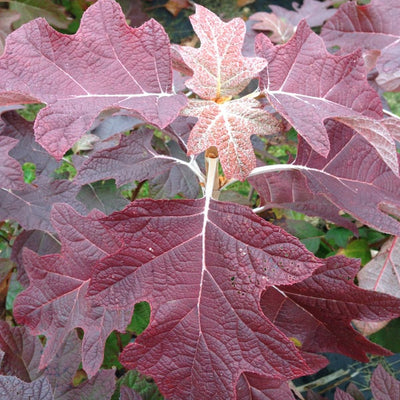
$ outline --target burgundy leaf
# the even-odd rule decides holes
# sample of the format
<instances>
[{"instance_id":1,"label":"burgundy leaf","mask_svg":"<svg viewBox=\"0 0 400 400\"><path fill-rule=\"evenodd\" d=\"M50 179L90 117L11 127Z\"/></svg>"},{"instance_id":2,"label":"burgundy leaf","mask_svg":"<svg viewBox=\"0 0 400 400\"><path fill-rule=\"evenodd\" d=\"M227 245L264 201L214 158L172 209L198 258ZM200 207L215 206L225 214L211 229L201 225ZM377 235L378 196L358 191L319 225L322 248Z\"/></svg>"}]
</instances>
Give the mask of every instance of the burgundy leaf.
<instances>
[{"instance_id":1,"label":"burgundy leaf","mask_svg":"<svg viewBox=\"0 0 400 400\"><path fill-rule=\"evenodd\" d=\"M3 127L1 133L2 136L6 136L18 140L18 144L11 150L10 155L14 158L19 161L20 164L29 163L35 164L36 170L36 177L44 172L49 175L60 165L43 148L35 140L34 136L33 123L28 121L27 121L15 112L8 112L3 114L2 113Z\"/></svg>"},{"instance_id":2,"label":"burgundy leaf","mask_svg":"<svg viewBox=\"0 0 400 400\"><path fill-rule=\"evenodd\" d=\"M335 15L326 22L322 29L321 35L328 47L339 45L344 52L352 51L361 47L367 50L381 50L381 55L377 62L377 69L379 73L377 81L386 91L400 91L400 28L397 22L400 18L400 3L396 0L373 0L369 4L363 5L358 5L357 2L347 2L341 6Z\"/></svg>"},{"instance_id":3,"label":"burgundy leaf","mask_svg":"<svg viewBox=\"0 0 400 400\"><path fill-rule=\"evenodd\" d=\"M7 39L7 49L0 61L1 78L0 83L0 91L5 93L4 103L20 102L27 96L48 105L39 112L35 125L36 140L49 152L58 159L88 130L102 111L116 111L123 109L134 116L138 116L162 128L170 123L186 103L186 97L172 93L172 72L168 38L162 27L153 20L145 23L142 27L133 29L126 24L124 15L116 2L109 0L99 0L85 12L79 31L75 35L67 36L54 31L43 19L32 21L11 34Z\"/></svg>"},{"instance_id":4,"label":"burgundy leaf","mask_svg":"<svg viewBox=\"0 0 400 400\"><path fill-rule=\"evenodd\" d=\"M81 359L81 354L80 349L81 343L75 332L71 332L68 336L53 360L44 370L44 374L47 378L53 389L54 400L98 399L110 399L115 389L115 374L113 370L101 370L92 378L77 386L73 385L73 378L79 366Z\"/></svg>"},{"instance_id":5,"label":"burgundy leaf","mask_svg":"<svg viewBox=\"0 0 400 400\"><path fill-rule=\"evenodd\" d=\"M100 304L116 311L132 307L136 302L148 301L152 309L150 324L146 331L124 349L121 358L122 363L129 368L137 368L146 375L152 376L165 396L171 399L222 399L233 398L235 385L240 374L245 371L259 374L271 379L286 380L310 370L293 343L279 332L259 311L259 297L265 286L302 280L320 265L319 261L301 245L298 240L253 214L247 207L204 199L166 201L140 200L102 220L105 228L117 235L127 245L115 254L105 258L96 265L88 293Z\"/></svg>"},{"instance_id":6,"label":"burgundy leaf","mask_svg":"<svg viewBox=\"0 0 400 400\"><path fill-rule=\"evenodd\" d=\"M297 171L286 171L274 177L270 174L252 177L251 182L263 197L266 192L265 202L274 195L291 208L298 209L302 207L306 213L311 209L311 215L318 215L319 208L314 209L312 205L320 199L326 204L328 200L333 206L332 210L323 211L322 217L337 210L344 210L362 222L383 232L400 235L400 223L393 217L400 216L400 179L386 165L371 146L361 137L346 127L341 126L337 123L332 122L327 125L331 146L331 150L327 158L322 157L312 150L303 140L299 140L298 154L295 162L286 169L297 169ZM284 194L283 190L288 190L287 182L282 181L283 174L296 175L292 179L295 196L290 193ZM301 189L301 182L307 183ZM311 205L305 204L312 199ZM299 179L299 174L306 178ZM276 186L271 187L270 182Z\"/></svg>"},{"instance_id":7,"label":"burgundy leaf","mask_svg":"<svg viewBox=\"0 0 400 400\"><path fill-rule=\"evenodd\" d=\"M23 266L23 250L25 247L32 250L41 255L56 253L60 251L60 244L54 236L39 230L34 230L21 232L15 240L13 244L11 256L10 258L16 263L18 274L17 278L23 287L28 287L29 283L29 279Z\"/></svg>"},{"instance_id":8,"label":"burgundy leaf","mask_svg":"<svg viewBox=\"0 0 400 400\"><path fill-rule=\"evenodd\" d=\"M236 398L242 400L277 400L275 399L284 400L296 400L289 387L287 382L283 381L283 382L272 379L266 379L255 374L246 373L241 375L238 381L236 389Z\"/></svg>"},{"instance_id":9,"label":"burgundy leaf","mask_svg":"<svg viewBox=\"0 0 400 400\"><path fill-rule=\"evenodd\" d=\"M94 182L93 184L84 185L79 192L77 196L78 200L85 204L88 211L96 209L108 215L115 211L123 209L130 201L123 197L120 190L116 188L115 182L112 180Z\"/></svg>"},{"instance_id":10,"label":"burgundy leaf","mask_svg":"<svg viewBox=\"0 0 400 400\"><path fill-rule=\"evenodd\" d=\"M382 121L370 119L382 118L382 109L379 96L368 84L363 60L359 51L346 56L336 56L328 53L323 42L305 23L301 22L298 27L296 33L290 41L284 45L274 47L269 39L262 34L257 37L256 46L257 54L268 60L268 66L260 75L261 88L274 108L286 118L315 151L325 157L329 154L330 145L324 122L327 118L342 117L340 121L349 126L365 137L377 150L385 162L398 174L398 169L395 142Z\"/></svg>"},{"instance_id":11,"label":"burgundy leaf","mask_svg":"<svg viewBox=\"0 0 400 400\"><path fill-rule=\"evenodd\" d=\"M305 19L309 26L314 27L321 26L323 22L335 14L336 10L333 8L329 9L335 2L335 0L326 0L322 1L312 0L304 0L300 7L298 3L294 2L292 4L294 11L286 9L277 5L269 5L269 7L273 12L278 17L289 22L295 26L299 24L302 19Z\"/></svg>"},{"instance_id":12,"label":"burgundy leaf","mask_svg":"<svg viewBox=\"0 0 400 400\"><path fill-rule=\"evenodd\" d=\"M50 232L54 231L50 221L50 213L52 205L58 202L66 202L80 212L85 213L87 209L75 198L80 188L72 182L67 180L49 180L47 177L41 176L30 185L26 185L25 190L7 190L0 188L0 220L8 219L12 219L20 223L22 227L28 230L37 229Z\"/></svg>"},{"instance_id":13,"label":"burgundy leaf","mask_svg":"<svg viewBox=\"0 0 400 400\"><path fill-rule=\"evenodd\" d=\"M339 388L337 388L335 392L334 399L335 400L354 400L353 396L345 392Z\"/></svg>"},{"instance_id":14,"label":"burgundy leaf","mask_svg":"<svg viewBox=\"0 0 400 400\"><path fill-rule=\"evenodd\" d=\"M167 198L172 199L175 195L181 194L187 198L196 198L199 196L200 188L198 180L194 172L185 165L177 162L172 168L160 175L151 179L149 182L149 192L151 197L155 199ZM188 161L186 156L179 146L177 142L171 140L167 145L167 147L171 156L186 162Z\"/></svg>"},{"instance_id":15,"label":"burgundy leaf","mask_svg":"<svg viewBox=\"0 0 400 400\"><path fill-rule=\"evenodd\" d=\"M378 365L372 375L371 382L371 390L375 400L397 400L400 396L400 382L397 380L387 372L385 370L382 365Z\"/></svg>"},{"instance_id":16,"label":"burgundy leaf","mask_svg":"<svg viewBox=\"0 0 400 400\"><path fill-rule=\"evenodd\" d=\"M11 328L5 321L0 321L0 349L5 353L2 361L0 370L2 375L13 375L26 382L31 382L40 376L39 364L43 346L38 338L29 334L27 328L23 327L15 327Z\"/></svg>"},{"instance_id":17,"label":"burgundy leaf","mask_svg":"<svg viewBox=\"0 0 400 400\"><path fill-rule=\"evenodd\" d=\"M83 217L75 212L72 208L66 205L56 205L52 213L52 223L60 238L62 245L62 250L60 254L55 254L40 256L30 250L26 250L24 257L25 266L31 285L16 298L14 305L14 317L22 324L28 326L33 334L42 334L48 336L41 363L41 367L47 366L60 347L70 331L77 327L81 327L85 333L82 346L83 367L89 376L94 376L102 363L104 346L105 341L113 329L123 331L129 322L132 310L116 313L111 313L102 307L94 307L85 297L92 268L97 260L118 250L120 244L111 233L102 227L97 221L103 214L97 211L90 213L87 217Z\"/></svg>"},{"instance_id":18,"label":"burgundy leaf","mask_svg":"<svg viewBox=\"0 0 400 400\"><path fill-rule=\"evenodd\" d=\"M268 288L262 296L261 305L266 316L278 326L281 331L301 344L301 350L312 352L331 352L340 353L364 362L368 361L367 353L387 355L392 353L369 341L351 327L351 321L355 319L373 321L380 321L394 318L400 315L400 300L391 296L358 288L353 282L355 276L359 269L359 261L341 256L325 259L325 265L316 270L311 277L295 284Z\"/></svg>"},{"instance_id":19,"label":"burgundy leaf","mask_svg":"<svg viewBox=\"0 0 400 400\"><path fill-rule=\"evenodd\" d=\"M19 163L13 158L9 156L9 152L17 145L18 141L12 138L0 136L0 187L8 189L23 189L25 185L24 180L22 169Z\"/></svg>"},{"instance_id":20,"label":"burgundy leaf","mask_svg":"<svg viewBox=\"0 0 400 400\"><path fill-rule=\"evenodd\" d=\"M241 54L246 28L243 19L235 18L229 22L225 23L216 15L200 5L196 5L196 13L190 17L193 27L201 42L199 50L188 46L180 47L178 50L184 62L193 72L193 77L186 82L187 87L203 99L210 100L225 99L240 93L248 84L266 65L266 61L258 57L246 58Z\"/></svg>"},{"instance_id":21,"label":"burgundy leaf","mask_svg":"<svg viewBox=\"0 0 400 400\"><path fill-rule=\"evenodd\" d=\"M400 297L400 245L398 237L393 237L386 242L375 257L361 269L357 276L359 287L366 289L389 294L396 297ZM356 321L355 323L358 329L365 335L369 335L383 328L389 321L385 321L380 323L365 322L361 321Z\"/></svg>"},{"instance_id":22,"label":"burgundy leaf","mask_svg":"<svg viewBox=\"0 0 400 400\"><path fill-rule=\"evenodd\" d=\"M250 16L249 20L256 22L252 25L252 29L262 31L269 31L273 33L268 38L274 43L283 43L288 41L293 35L295 31L295 26L285 19L278 17L275 13L262 12L258 12Z\"/></svg>"},{"instance_id":23,"label":"burgundy leaf","mask_svg":"<svg viewBox=\"0 0 400 400\"><path fill-rule=\"evenodd\" d=\"M42 377L30 383L27 383L14 376L0 376L0 395L2 400L20 400L31 399L50 400L54 400L51 387L46 377Z\"/></svg>"},{"instance_id":24,"label":"burgundy leaf","mask_svg":"<svg viewBox=\"0 0 400 400\"><path fill-rule=\"evenodd\" d=\"M82 184L105 179L115 179L117 187L135 180L141 181L149 179L159 175L168 170L178 163L183 164L188 168L188 163L177 159L173 157L159 154L151 147L151 141L153 132L149 129L143 129L128 136L122 135L117 146L98 151L91 155L80 167L74 182Z\"/></svg>"},{"instance_id":25,"label":"burgundy leaf","mask_svg":"<svg viewBox=\"0 0 400 400\"><path fill-rule=\"evenodd\" d=\"M198 117L198 121L191 132L188 143L188 155L194 155L199 154L212 146L217 147L222 167L227 178L235 178L244 181L256 164L256 159L250 139L252 134L267 135L282 131L282 123L269 113L261 109L258 101L248 98L243 98L219 104L213 101L191 100L188 106L183 110L183 114Z\"/></svg>"}]
</instances>

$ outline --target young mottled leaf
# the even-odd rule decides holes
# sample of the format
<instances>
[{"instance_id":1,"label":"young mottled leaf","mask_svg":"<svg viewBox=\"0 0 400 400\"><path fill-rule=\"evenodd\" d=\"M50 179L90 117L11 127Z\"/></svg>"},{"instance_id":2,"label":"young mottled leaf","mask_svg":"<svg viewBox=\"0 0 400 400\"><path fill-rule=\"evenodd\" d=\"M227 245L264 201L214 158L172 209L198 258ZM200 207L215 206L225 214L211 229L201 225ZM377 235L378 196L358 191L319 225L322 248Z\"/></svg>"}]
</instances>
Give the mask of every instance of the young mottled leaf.
<instances>
[{"instance_id":1,"label":"young mottled leaf","mask_svg":"<svg viewBox=\"0 0 400 400\"><path fill-rule=\"evenodd\" d=\"M131 28L126 24L124 16L118 4L111 0L99 0L86 11L82 19L81 27L75 35L67 36L54 31L43 19L38 19L27 24L7 37L7 49L0 60L0 90L3 94L1 102L8 104L35 100L48 104L39 113L35 123L35 133L37 141L56 158L60 160L63 155L92 125L101 112L124 110L130 115L137 116L162 128L174 120L180 110L186 103L186 97L172 93L172 72L168 37L161 26L152 19L139 28Z\"/></svg>"},{"instance_id":2,"label":"young mottled leaf","mask_svg":"<svg viewBox=\"0 0 400 400\"><path fill-rule=\"evenodd\" d=\"M203 99L210 100L225 99L240 93L248 84L266 65L266 61L258 57L243 57L241 50L246 30L244 21L237 17L226 23L213 13L200 5L196 5L196 13L190 17L193 27L201 42L199 50L188 46L181 46L178 50L186 65L193 70L193 77L186 82L186 86Z\"/></svg>"},{"instance_id":3,"label":"young mottled leaf","mask_svg":"<svg viewBox=\"0 0 400 400\"><path fill-rule=\"evenodd\" d=\"M184 109L183 114L185 115L198 117L198 121L192 130L188 142L188 154L199 154L212 146L217 147L222 167L227 178L236 178L243 181L257 164L250 138L252 134L269 135L282 131L282 124L273 115L263 110L257 100L247 98L234 100L219 104L213 101L195 100L190 101L188 106Z\"/></svg>"}]
</instances>

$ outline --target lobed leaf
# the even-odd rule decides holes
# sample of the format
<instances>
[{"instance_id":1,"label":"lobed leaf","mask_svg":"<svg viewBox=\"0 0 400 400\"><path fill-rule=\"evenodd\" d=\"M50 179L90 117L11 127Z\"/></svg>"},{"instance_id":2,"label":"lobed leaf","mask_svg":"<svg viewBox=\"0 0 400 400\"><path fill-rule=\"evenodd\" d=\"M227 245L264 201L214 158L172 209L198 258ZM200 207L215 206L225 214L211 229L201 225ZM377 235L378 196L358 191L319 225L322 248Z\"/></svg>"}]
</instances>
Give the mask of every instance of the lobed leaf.
<instances>
[{"instance_id":1,"label":"lobed leaf","mask_svg":"<svg viewBox=\"0 0 400 400\"><path fill-rule=\"evenodd\" d=\"M293 337L299 342L301 350L314 353L323 352L340 353L364 362L368 361L367 353L386 355L391 355L389 351L369 341L351 326L351 320L356 319L370 321L382 321L400 316L400 299L385 294L373 292L358 288L354 283L354 279L359 269L359 261L341 256L336 256L324 260L324 265L313 272L312 276L294 284L267 288L262 297L261 302L262 309L268 318L272 321L289 337Z\"/></svg>"},{"instance_id":2,"label":"lobed leaf","mask_svg":"<svg viewBox=\"0 0 400 400\"><path fill-rule=\"evenodd\" d=\"M269 135L282 131L282 123L269 113L261 109L258 101L248 98L242 98L219 104L213 101L191 100L187 107L183 110L183 114L198 117L198 121L192 130L187 144L189 155L199 154L212 146L217 147L220 161L227 179L234 178L244 181L256 165L256 159L250 138L252 134Z\"/></svg>"},{"instance_id":3,"label":"lobed leaf","mask_svg":"<svg viewBox=\"0 0 400 400\"><path fill-rule=\"evenodd\" d=\"M3 104L27 101L45 102L48 106L40 111L35 122L35 133L37 141L51 154L58 159L89 129L101 112L124 110L130 115L137 116L162 128L174 120L182 107L186 104L186 97L172 93L172 75L169 39L161 26L152 19L139 28L131 28L126 24L124 16L118 4L111 0L99 0L84 13L79 31L75 35L67 36L54 31L43 19L32 21L9 35L5 52L0 60L0 90Z\"/></svg>"},{"instance_id":4,"label":"lobed leaf","mask_svg":"<svg viewBox=\"0 0 400 400\"><path fill-rule=\"evenodd\" d=\"M272 200L274 205L278 201L287 207L315 215L319 215L335 221L341 223L337 214L341 210L346 211L365 224L374 227L378 230L396 235L400 235L400 225L396 218L400 213L400 180L383 161L368 142L348 128L340 125L336 122L330 122L327 126L329 138L332 146L327 158L320 156L304 141L300 140L298 148L298 154L294 163L290 167L295 171L286 171L275 176L268 174L252 177L251 182L264 199L266 205ZM286 175L290 175L289 181L281 178Z\"/></svg>"},{"instance_id":5,"label":"lobed leaf","mask_svg":"<svg viewBox=\"0 0 400 400\"><path fill-rule=\"evenodd\" d=\"M400 28L397 22L400 17L400 5L398 1L394 0L373 0L369 4L363 5L359 5L355 2L347 2L341 5L337 13L328 20L322 28L321 35L327 46L334 46L339 45L344 52L349 52L361 47L366 50L379 50L381 54L377 61L377 69L379 74L376 80L379 85L383 87L385 91L400 91L400 74L399 76L400 64L399 58L400 52Z\"/></svg>"},{"instance_id":6,"label":"lobed leaf","mask_svg":"<svg viewBox=\"0 0 400 400\"><path fill-rule=\"evenodd\" d=\"M109 334L114 330L123 331L130 321L132 310L116 313L111 313L102 307L95 307L85 298L91 273L91 269L98 259L114 252L120 247L120 243L114 239L111 233L104 229L96 220L105 215L95 210L85 218L76 213L72 208L66 205L56 205L52 213L52 223L60 238L62 245L61 253L41 256L27 249L24 255L24 265L30 281L30 286L17 297L14 304L14 317L22 324L28 326L33 334L42 334L47 336L46 346L41 361L41 367L45 367L55 355L70 331L77 327L81 327L85 333L82 345L82 351L83 367L90 377L95 375L100 367L103 359L104 344Z\"/></svg>"},{"instance_id":7,"label":"lobed leaf","mask_svg":"<svg viewBox=\"0 0 400 400\"><path fill-rule=\"evenodd\" d=\"M330 144L324 121L329 118L334 118L349 126L365 137L377 150L383 159L396 174L399 170L395 143L390 133L383 122L378 120L382 118L382 108L378 94L368 84L363 60L359 51L346 56L336 56L328 53L322 40L303 21L299 24L296 33L288 43L278 46L273 46L270 40L264 35L258 35L256 39L256 53L268 60L268 65L260 75L260 86L273 107L286 118L315 151L325 157L329 154Z\"/></svg>"},{"instance_id":8,"label":"lobed leaf","mask_svg":"<svg viewBox=\"0 0 400 400\"><path fill-rule=\"evenodd\" d=\"M274 379L284 381L303 374L310 369L292 342L280 333L259 310L259 296L266 286L282 283L292 283L302 280L321 264L294 238L256 216L246 207L204 199L166 201L138 200L125 209L101 220L107 230L112 230L126 245L113 255L104 258L96 265L88 293L96 303L116 312L132 308L136 302L149 301L152 310L149 327L133 343L126 346L120 360L127 368L138 368L141 372L153 377L164 396L173 399L222 399L233 398L237 380L242 372L250 372Z\"/></svg>"},{"instance_id":9,"label":"lobed leaf","mask_svg":"<svg viewBox=\"0 0 400 400\"><path fill-rule=\"evenodd\" d=\"M224 99L239 94L248 84L266 65L265 61L258 57L243 57L241 50L246 30L244 21L239 18L235 18L229 22L225 23L213 13L200 5L196 5L196 13L190 17L193 27L201 42L201 47L197 49L187 46L176 48L185 63L193 72L193 77L186 82L186 86L203 99L208 100Z\"/></svg>"}]
</instances>

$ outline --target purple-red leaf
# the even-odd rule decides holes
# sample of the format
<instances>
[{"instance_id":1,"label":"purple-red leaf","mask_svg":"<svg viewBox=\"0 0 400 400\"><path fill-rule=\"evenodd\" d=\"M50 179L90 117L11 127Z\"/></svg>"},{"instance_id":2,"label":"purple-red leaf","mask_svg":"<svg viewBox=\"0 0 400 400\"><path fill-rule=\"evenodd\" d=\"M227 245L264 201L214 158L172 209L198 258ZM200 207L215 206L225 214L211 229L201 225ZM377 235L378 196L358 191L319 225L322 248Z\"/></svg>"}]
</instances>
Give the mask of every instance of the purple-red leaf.
<instances>
[{"instance_id":1,"label":"purple-red leaf","mask_svg":"<svg viewBox=\"0 0 400 400\"><path fill-rule=\"evenodd\" d=\"M393 237L386 242L375 257L361 269L357 276L359 287L366 289L389 294L396 297L400 297L400 248L399 237ZM383 328L389 321L377 323L372 322L354 321L357 328L365 335L369 335Z\"/></svg>"},{"instance_id":2,"label":"purple-red leaf","mask_svg":"<svg viewBox=\"0 0 400 400\"><path fill-rule=\"evenodd\" d=\"M50 400L54 400L52 389L46 377L42 377L30 383L27 383L14 376L0 376L0 396L2 400L20 400L31 399Z\"/></svg>"},{"instance_id":3,"label":"purple-red leaf","mask_svg":"<svg viewBox=\"0 0 400 400\"><path fill-rule=\"evenodd\" d=\"M241 375L238 381L236 389L236 398L242 400L251 400L255 399L260 400L296 400L288 386L288 382L283 381L283 382L272 379L267 379L264 377L254 374L247 373Z\"/></svg>"},{"instance_id":4,"label":"purple-red leaf","mask_svg":"<svg viewBox=\"0 0 400 400\"><path fill-rule=\"evenodd\" d=\"M172 93L172 75L169 40L161 25L152 20L135 29L129 27L118 4L110 0L99 0L85 12L79 31L75 35L67 36L56 32L42 19L32 21L9 35L5 52L0 60L0 90L4 95L4 103L24 101L24 96L48 104L39 113L35 123L35 134L38 141L45 149L58 159L88 130L102 111L116 111L123 109L134 116L138 116L160 127L168 125L177 115L186 102L185 96Z\"/></svg>"},{"instance_id":5,"label":"purple-red leaf","mask_svg":"<svg viewBox=\"0 0 400 400\"><path fill-rule=\"evenodd\" d=\"M155 177L167 171L177 164L182 164L188 167L188 163L170 156L159 154L151 147L151 141L153 132L149 129L143 129L128 136L122 135L118 144L119 145L94 152L80 167L74 182L81 184L107 179L115 179L118 186L131 182L135 180L142 181Z\"/></svg>"},{"instance_id":6,"label":"purple-red leaf","mask_svg":"<svg viewBox=\"0 0 400 400\"><path fill-rule=\"evenodd\" d=\"M331 146L331 150L327 158L320 156L304 141L300 140L297 157L294 163L288 167L298 171L285 171L277 175L269 173L251 178L251 182L263 197L265 192L265 204L271 199L280 201L288 207L330 219L329 215L340 210L344 210L362 222L384 232L400 236L400 224L396 219L400 214L400 180L381 159L371 145L348 128L335 122L330 122L327 126ZM289 186L284 179L285 174L290 174L291 180ZM324 209L323 204L328 205L328 210ZM295 196L291 194L292 186ZM321 199L322 203L318 204Z\"/></svg>"},{"instance_id":7,"label":"purple-red leaf","mask_svg":"<svg viewBox=\"0 0 400 400\"><path fill-rule=\"evenodd\" d=\"M1 362L1 366L0 371L2 375L13 375L29 383L37 378L42 374L39 370L39 364L43 346L38 338L30 335L25 327L17 327L11 328L6 321L0 321L0 349L4 352L4 356Z\"/></svg>"},{"instance_id":8,"label":"purple-red leaf","mask_svg":"<svg viewBox=\"0 0 400 400\"><path fill-rule=\"evenodd\" d=\"M382 117L382 108L378 94L368 84L363 60L359 51L346 56L336 56L328 53L323 42L305 23L301 22L293 38L285 45L273 46L270 40L264 35L257 36L256 43L257 54L268 60L268 66L260 75L261 88L274 108L285 117L316 152L326 157L331 149L324 121L329 118L342 117L341 122L351 127L366 138L376 149L386 163L398 174L398 168L395 143L383 122L375 120Z\"/></svg>"},{"instance_id":9,"label":"purple-red leaf","mask_svg":"<svg viewBox=\"0 0 400 400\"><path fill-rule=\"evenodd\" d=\"M219 104L213 101L191 100L183 112L186 115L198 117L198 121L192 130L188 142L188 154L199 154L212 146L217 147L222 167L227 178L236 178L243 181L257 164L250 138L253 134L265 135L277 133L282 130L282 123L269 113L261 109L258 101L248 98L243 98Z\"/></svg>"},{"instance_id":10,"label":"purple-red leaf","mask_svg":"<svg viewBox=\"0 0 400 400\"><path fill-rule=\"evenodd\" d=\"M397 380L387 372L383 369L382 365L378 365L372 375L371 382L371 390L375 400L396 400L400 398L400 382Z\"/></svg>"},{"instance_id":11,"label":"purple-red leaf","mask_svg":"<svg viewBox=\"0 0 400 400\"><path fill-rule=\"evenodd\" d=\"M121 358L123 364L153 377L163 394L170 399L221 399L233 398L237 380L242 372L251 372L282 381L305 373L310 370L292 342L278 331L260 311L259 297L266 286L301 281L320 265L319 261L294 238L256 216L247 207L203 199L198 200L166 201L142 200L134 202L124 210L102 219L101 224L127 244L119 251L96 264L89 291L95 301L111 310L131 309L134 304L141 301L149 301L152 310L149 328L125 348Z\"/></svg>"},{"instance_id":12,"label":"purple-red leaf","mask_svg":"<svg viewBox=\"0 0 400 400\"><path fill-rule=\"evenodd\" d=\"M178 51L188 67L193 70L193 77L186 82L186 86L192 90L200 97L207 100L225 99L235 95L242 91L248 84L266 65L266 61L258 57L243 57L241 51L246 29L244 21L238 17L226 23L213 13L200 5L196 5L196 13L190 17L193 27L201 42L200 48L196 49L188 46L180 47Z\"/></svg>"},{"instance_id":13,"label":"purple-red leaf","mask_svg":"<svg viewBox=\"0 0 400 400\"><path fill-rule=\"evenodd\" d=\"M58 350L70 331L77 327L81 327L85 331L82 346L83 367L89 376L94 376L102 363L105 340L113 329L123 331L130 321L131 310L117 313L111 313L102 307L94 307L85 297L92 268L98 259L117 251L121 244L104 228L96 221L105 214L98 212L92 212L85 218L66 205L56 205L52 213L52 223L60 238L62 245L62 253L40 256L27 249L24 259L25 265L31 285L16 298L14 305L14 316L21 323L29 327L33 334L43 334L48 337L41 362L41 367L46 366Z\"/></svg>"},{"instance_id":14,"label":"purple-red leaf","mask_svg":"<svg viewBox=\"0 0 400 400\"><path fill-rule=\"evenodd\" d=\"M380 50L381 54L377 62L377 69L379 73L376 81L387 91L400 91L400 28L398 21L400 18L400 3L396 0L373 0L369 4L363 5L358 5L357 2L347 2L341 6L335 15L326 22L322 29L321 35L328 47L339 45L343 51L349 52L361 47L366 50Z\"/></svg>"},{"instance_id":15,"label":"purple-red leaf","mask_svg":"<svg viewBox=\"0 0 400 400\"><path fill-rule=\"evenodd\" d=\"M339 388L337 388L335 392L334 399L335 400L354 400L353 396L345 392Z\"/></svg>"},{"instance_id":16,"label":"purple-red leaf","mask_svg":"<svg viewBox=\"0 0 400 400\"><path fill-rule=\"evenodd\" d=\"M20 223L22 227L28 230L37 229L52 232L54 231L50 221L50 213L52 205L59 202L66 202L80 212L85 213L86 209L82 203L75 199L80 187L67 180L51 180L45 176L41 176L30 185L26 185L24 190L8 190L0 188L0 220L8 219L12 219Z\"/></svg>"},{"instance_id":17,"label":"purple-red leaf","mask_svg":"<svg viewBox=\"0 0 400 400\"><path fill-rule=\"evenodd\" d=\"M367 353L387 355L392 353L369 341L351 327L351 321L355 319L373 321L381 321L394 318L400 315L400 300L388 295L360 289L352 282L359 269L359 261L341 256L325 259L325 265L316 270L311 277L295 284L268 288L263 294L261 303L264 313L272 321L289 337L293 337L302 350L312 352L333 352L340 353L364 362L368 361Z\"/></svg>"},{"instance_id":18,"label":"purple-red leaf","mask_svg":"<svg viewBox=\"0 0 400 400\"><path fill-rule=\"evenodd\" d=\"M0 136L0 187L8 189L23 189L25 185L23 177L22 169L19 163L13 158L9 156L9 151L17 145L18 141L12 138Z\"/></svg>"}]
</instances>

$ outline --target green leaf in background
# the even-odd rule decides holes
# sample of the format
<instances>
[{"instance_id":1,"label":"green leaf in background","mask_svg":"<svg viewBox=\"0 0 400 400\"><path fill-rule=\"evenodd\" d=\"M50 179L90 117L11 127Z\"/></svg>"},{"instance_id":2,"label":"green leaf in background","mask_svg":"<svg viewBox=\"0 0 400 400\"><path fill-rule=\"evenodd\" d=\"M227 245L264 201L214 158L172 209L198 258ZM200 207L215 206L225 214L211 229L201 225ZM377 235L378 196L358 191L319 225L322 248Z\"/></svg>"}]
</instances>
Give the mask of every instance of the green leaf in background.
<instances>
[{"instance_id":1,"label":"green leaf in background","mask_svg":"<svg viewBox=\"0 0 400 400\"><path fill-rule=\"evenodd\" d=\"M394 353L400 353L400 318L391 321L387 326L375 333L370 336L369 339L374 342L390 350Z\"/></svg>"},{"instance_id":2,"label":"green leaf in background","mask_svg":"<svg viewBox=\"0 0 400 400\"><path fill-rule=\"evenodd\" d=\"M335 227L337 226L330 228L326 235L326 239L333 244L338 247L342 248L346 247L348 242L353 236L353 232L345 228L341 227Z\"/></svg>"},{"instance_id":3,"label":"green leaf in background","mask_svg":"<svg viewBox=\"0 0 400 400\"><path fill-rule=\"evenodd\" d=\"M309 222L302 220L286 220L287 225L286 228L288 232L299 238L309 251L315 253L318 251L321 241L321 237L323 237L324 233L321 229L319 229Z\"/></svg>"},{"instance_id":4,"label":"green leaf in background","mask_svg":"<svg viewBox=\"0 0 400 400\"><path fill-rule=\"evenodd\" d=\"M24 174L24 179L25 183L29 183L33 182L36 178L36 165L32 163L28 162L22 165L22 169Z\"/></svg>"},{"instance_id":5,"label":"green leaf in background","mask_svg":"<svg viewBox=\"0 0 400 400\"><path fill-rule=\"evenodd\" d=\"M153 380L147 378L141 375L135 370L129 370L117 383L117 389L113 396L111 400L119 400L119 394L121 386L126 386L133 389L136 392L140 394L143 400L162 400L163 398Z\"/></svg>"},{"instance_id":6,"label":"green leaf in background","mask_svg":"<svg viewBox=\"0 0 400 400\"><path fill-rule=\"evenodd\" d=\"M131 322L127 327L127 331L132 333L138 335L144 331L149 324L150 314L150 307L149 303L145 302L142 302L135 304L134 311Z\"/></svg>"},{"instance_id":7,"label":"green leaf in background","mask_svg":"<svg viewBox=\"0 0 400 400\"><path fill-rule=\"evenodd\" d=\"M15 29L28 22L36 18L41 17L45 18L49 24L57 28L66 29L71 21L67 16L65 12L65 8L59 5L54 4L51 0L8 0L10 10L14 10L20 14L20 19L12 24Z\"/></svg>"},{"instance_id":8,"label":"green leaf in background","mask_svg":"<svg viewBox=\"0 0 400 400\"><path fill-rule=\"evenodd\" d=\"M114 365L119 369L123 368L118 359L123 347L127 345L131 339L131 334L121 334L117 332L112 332L106 341L104 353L104 358L102 368L111 369Z\"/></svg>"},{"instance_id":9,"label":"green leaf in background","mask_svg":"<svg viewBox=\"0 0 400 400\"><path fill-rule=\"evenodd\" d=\"M357 258L361 260L361 264L364 265L371 260L371 255L369 245L367 240L365 239L358 239L349 243L346 248L345 247L343 251L344 255L350 258Z\"/></svg>"}]
</instances>

